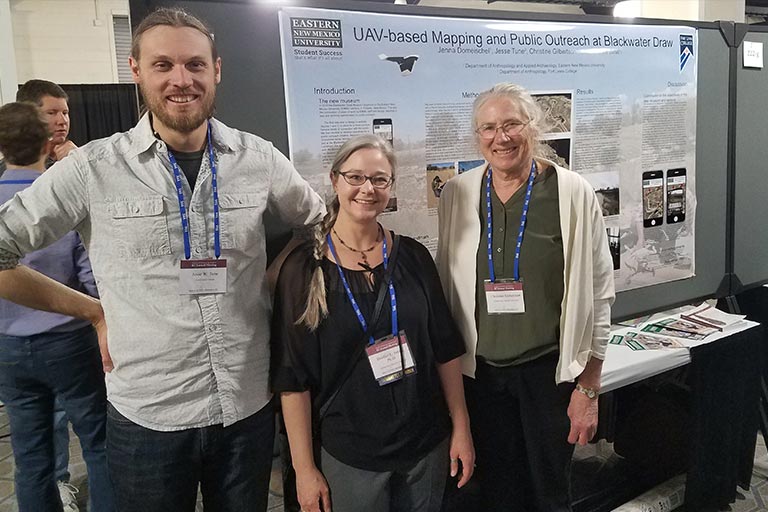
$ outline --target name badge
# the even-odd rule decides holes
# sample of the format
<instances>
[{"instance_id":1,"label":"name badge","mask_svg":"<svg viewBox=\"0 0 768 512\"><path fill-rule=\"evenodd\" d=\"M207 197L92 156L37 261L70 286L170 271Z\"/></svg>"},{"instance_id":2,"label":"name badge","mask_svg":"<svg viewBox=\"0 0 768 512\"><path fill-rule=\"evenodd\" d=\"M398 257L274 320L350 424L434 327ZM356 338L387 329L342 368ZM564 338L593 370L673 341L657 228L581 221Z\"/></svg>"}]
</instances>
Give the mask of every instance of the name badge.
<instances>
[{"instance_id":1,"label":"name badge","mask_svg":"<svg viewBox=\"0 0 768 512\"><path fill-rule=\"evenodd\" d=\"M227 292L227 265L225 259L203 259L199 260L180 260L179 293L182 295L223 294Z\"/></svg>"},{"instance_id":2,"label":"name badge","mask_svg":"<svg viewBox=\"0 0 768 512\"><path fill-rule=\"evenodd\" d=\"M516 281L509 279L502 279L495 282L489 280L485 280L484 284L488 314L517 314L525 312L523 285L522 281Z\"/></svg>"},{"instance_id":3,"label":"name badge","mask_svg":"<svg viewBox=\"0 0 768 512\"><path fill-rule=\"evenodd\" d=\"M380 339L366 349L371 367L374 375L380 386L395 382L403 378L404 375L409 375L416 372L415 365L405 332L401 330L398 336L388 336Z\"/></svg>"}]
</instances>

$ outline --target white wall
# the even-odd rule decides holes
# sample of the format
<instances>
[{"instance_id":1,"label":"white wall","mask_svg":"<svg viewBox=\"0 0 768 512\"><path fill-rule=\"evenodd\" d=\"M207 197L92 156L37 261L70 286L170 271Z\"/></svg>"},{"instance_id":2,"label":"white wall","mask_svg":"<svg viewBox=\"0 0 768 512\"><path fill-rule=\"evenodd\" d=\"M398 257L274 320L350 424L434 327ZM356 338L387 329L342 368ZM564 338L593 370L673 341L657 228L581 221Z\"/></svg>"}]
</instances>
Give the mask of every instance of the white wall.
<instances>
[{"instance_id":1,"label":"white wall","mask_svg":"<svg viewBox=\"0 0 768 512\"><path fill-rule=\"evenodd\" d=\"M13 40L9 0L0 0L0 105L14 101L18 83L17 78L15 55L13 49Z\"/></svg>"},{"instance_id":2,"label":"white wall","mask_svg":"<svg viewBox=\"0 0 768 512\"><path fill-rule=\"evenodd\" d=\"M129 14L128 0L10 0L11 16L18 82L22 83L31 78L42 78L58 83L117 83L117 77L112 30L112 14Z\"/></svg>"},{"instance_id":3,"label":"white wall","mask_svg":"<svg viewBox=\"0 0 768 512\"><path fill-rule=\"evenodd\" d=\"M712 21L725 20L739 22L745 22L745 0L628 0L623 7L624 15L647 18L701 21Z\"/></svg>"},{"instance_id":4,"label":"white wall","mask_svg":"<svg viewBox=\"0 0 768 512\"><path fill-rule=\"evenodd\" d=\"M728 20L742 23L746 21L745 16L745 0L700 0L700 5L699 20L704 21Z\"/></svg>"},{"instance_id":5,"label":"white wall","mask_svg":"<svg viewBox=\"0 0 768 512\"><path fill-rule=\"evenodd\" d=\"M421 0L418 5L423 6L453 8L461 8L495 10L525 12L537 12L571 14L585 14L579 6L575 5L536 3L532 3L509 1L500 1L489 4L486 0Z\"/></svg>"}]
</instances>

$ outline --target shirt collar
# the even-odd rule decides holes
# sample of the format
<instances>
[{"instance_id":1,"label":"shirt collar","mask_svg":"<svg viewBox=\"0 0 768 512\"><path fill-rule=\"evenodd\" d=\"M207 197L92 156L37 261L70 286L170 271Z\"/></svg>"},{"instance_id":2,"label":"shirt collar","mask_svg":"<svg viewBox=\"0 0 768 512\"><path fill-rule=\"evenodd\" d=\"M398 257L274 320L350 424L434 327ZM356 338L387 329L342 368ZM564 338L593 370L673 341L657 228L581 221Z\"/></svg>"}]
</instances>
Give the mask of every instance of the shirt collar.
<instances>
[{"instance_id":1,"label":"shirt collar","mask_svg":"<svg viewBox=\"0 0 768 512\"><path fill-rule=\"evenodd\" d=\"M153 132L150 120L149 113L145 113L140 120L134 129L134 136L133 147L137 154L143 153L153 147L158 141ZM232 152L235 148L235 139L231 129L214 118L211 118L211 133L214 149L225 152Z\"/></svg>"},{"instance_id":2,"label":"shirt collar","mask_svg":"<svg viewBox=\"0 0 768 512\"><path fill-rule=\"evenodd\" d=\"M32 180L36 179L42 175L40 172L32 169L6 169L2 174L0 178L0 182L15 180Z\"/></svg>"}]
</instances>

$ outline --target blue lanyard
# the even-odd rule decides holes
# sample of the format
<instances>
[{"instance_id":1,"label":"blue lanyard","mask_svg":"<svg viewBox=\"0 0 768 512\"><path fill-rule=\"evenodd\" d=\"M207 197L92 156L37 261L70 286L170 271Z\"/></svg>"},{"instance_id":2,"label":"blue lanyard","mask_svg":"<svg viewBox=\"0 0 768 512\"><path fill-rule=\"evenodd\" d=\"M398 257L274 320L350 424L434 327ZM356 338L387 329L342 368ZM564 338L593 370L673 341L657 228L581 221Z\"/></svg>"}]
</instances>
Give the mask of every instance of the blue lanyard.
<instances>
[{"instance_id":1,"label":"blue lanyard","mask_svg":"<svg viewBox=\"0 0 768 512\"><path fill-rule=\"evenodd\" d=\"M526 224L531 194L536 173L536 165L534 160L532 163L523 205L519 230L515 247L514 266L514 281L520 281L519 268L519 262L522 242ZM491 181L492 169L489 164L486 180L487 236L487 247L489 271L489 277L491 282L495 282L496 278L494 269L492 249L493 243L492 211L491 192Z\"/></svg>"},{"instance_id":2,"label":"blue lanyard","mask_svg":"<svg viewBox=\"0 0 768 512\"><path fill-rule=\"evenodd\" d=\"M336 263L337 268L348 298L351 304L359 322L364 332L368 332L368 327L358 304L355 299L338 258L330 233L326 235L329 247ZM397 336L399 331L398 326L396 298L394 289L391 278L388 284L390 297L391 313L392 336ZM388 260L386 233L383 236L383 244L382 249L384 270L387 270ZM372 335L369 335L369 345L373 345L375 341Z\"/></svg>"},{"instance_id":3,"label":"blue lanyard","mask_svg":"<svg viewBox=\"0 0 768 512\"><path fill-rule=\"evenodd\" d=\"M34 183L34 179L26 179L24 180L0 180L0 185L25 184L30 184Z\"/></svg>"},{"instance_id":4,"label":"blue lanyard","mask_svg":"<svg viewBox=\"0 0 768 512\"><path fill-rule=\"evenodd\" d=\"M214 247L215 257L219 258L221 253L220 240L220 225L217 174L211 137L211 126L209 121L207 128L207 146L212 178L214 225ZM175 182L179 204L182 225L185 259L190 259L191 255L191 246L189 232L189 221L186 210L182 183L181 172L175 158L169 149L168 155L174 175Z\"/></svg>"}]
</instances>

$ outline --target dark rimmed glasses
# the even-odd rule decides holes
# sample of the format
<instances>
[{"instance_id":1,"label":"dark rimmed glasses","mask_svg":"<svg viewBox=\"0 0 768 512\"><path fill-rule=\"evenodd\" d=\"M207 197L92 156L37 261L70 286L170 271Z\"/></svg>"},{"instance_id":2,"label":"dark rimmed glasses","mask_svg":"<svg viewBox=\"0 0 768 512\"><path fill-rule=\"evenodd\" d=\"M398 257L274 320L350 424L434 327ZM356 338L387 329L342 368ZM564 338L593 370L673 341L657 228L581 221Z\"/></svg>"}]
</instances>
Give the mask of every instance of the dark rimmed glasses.
<instances>
[{"instance_id":1,"label":"dark rimmed glasses","mask_svg":"<svg viewBox=\"0 0 768 512\"><path fill-rule=\"evenodd\" d=\"M349 185L357 187L362 186L366 181L370 181L373 187L379 189L385 189L392 185L395 177L383 175L368 176L360 174L354 171L348 171L346 172L337 172L337 174L341 175Z\"/></svg>"}]
</instances>

